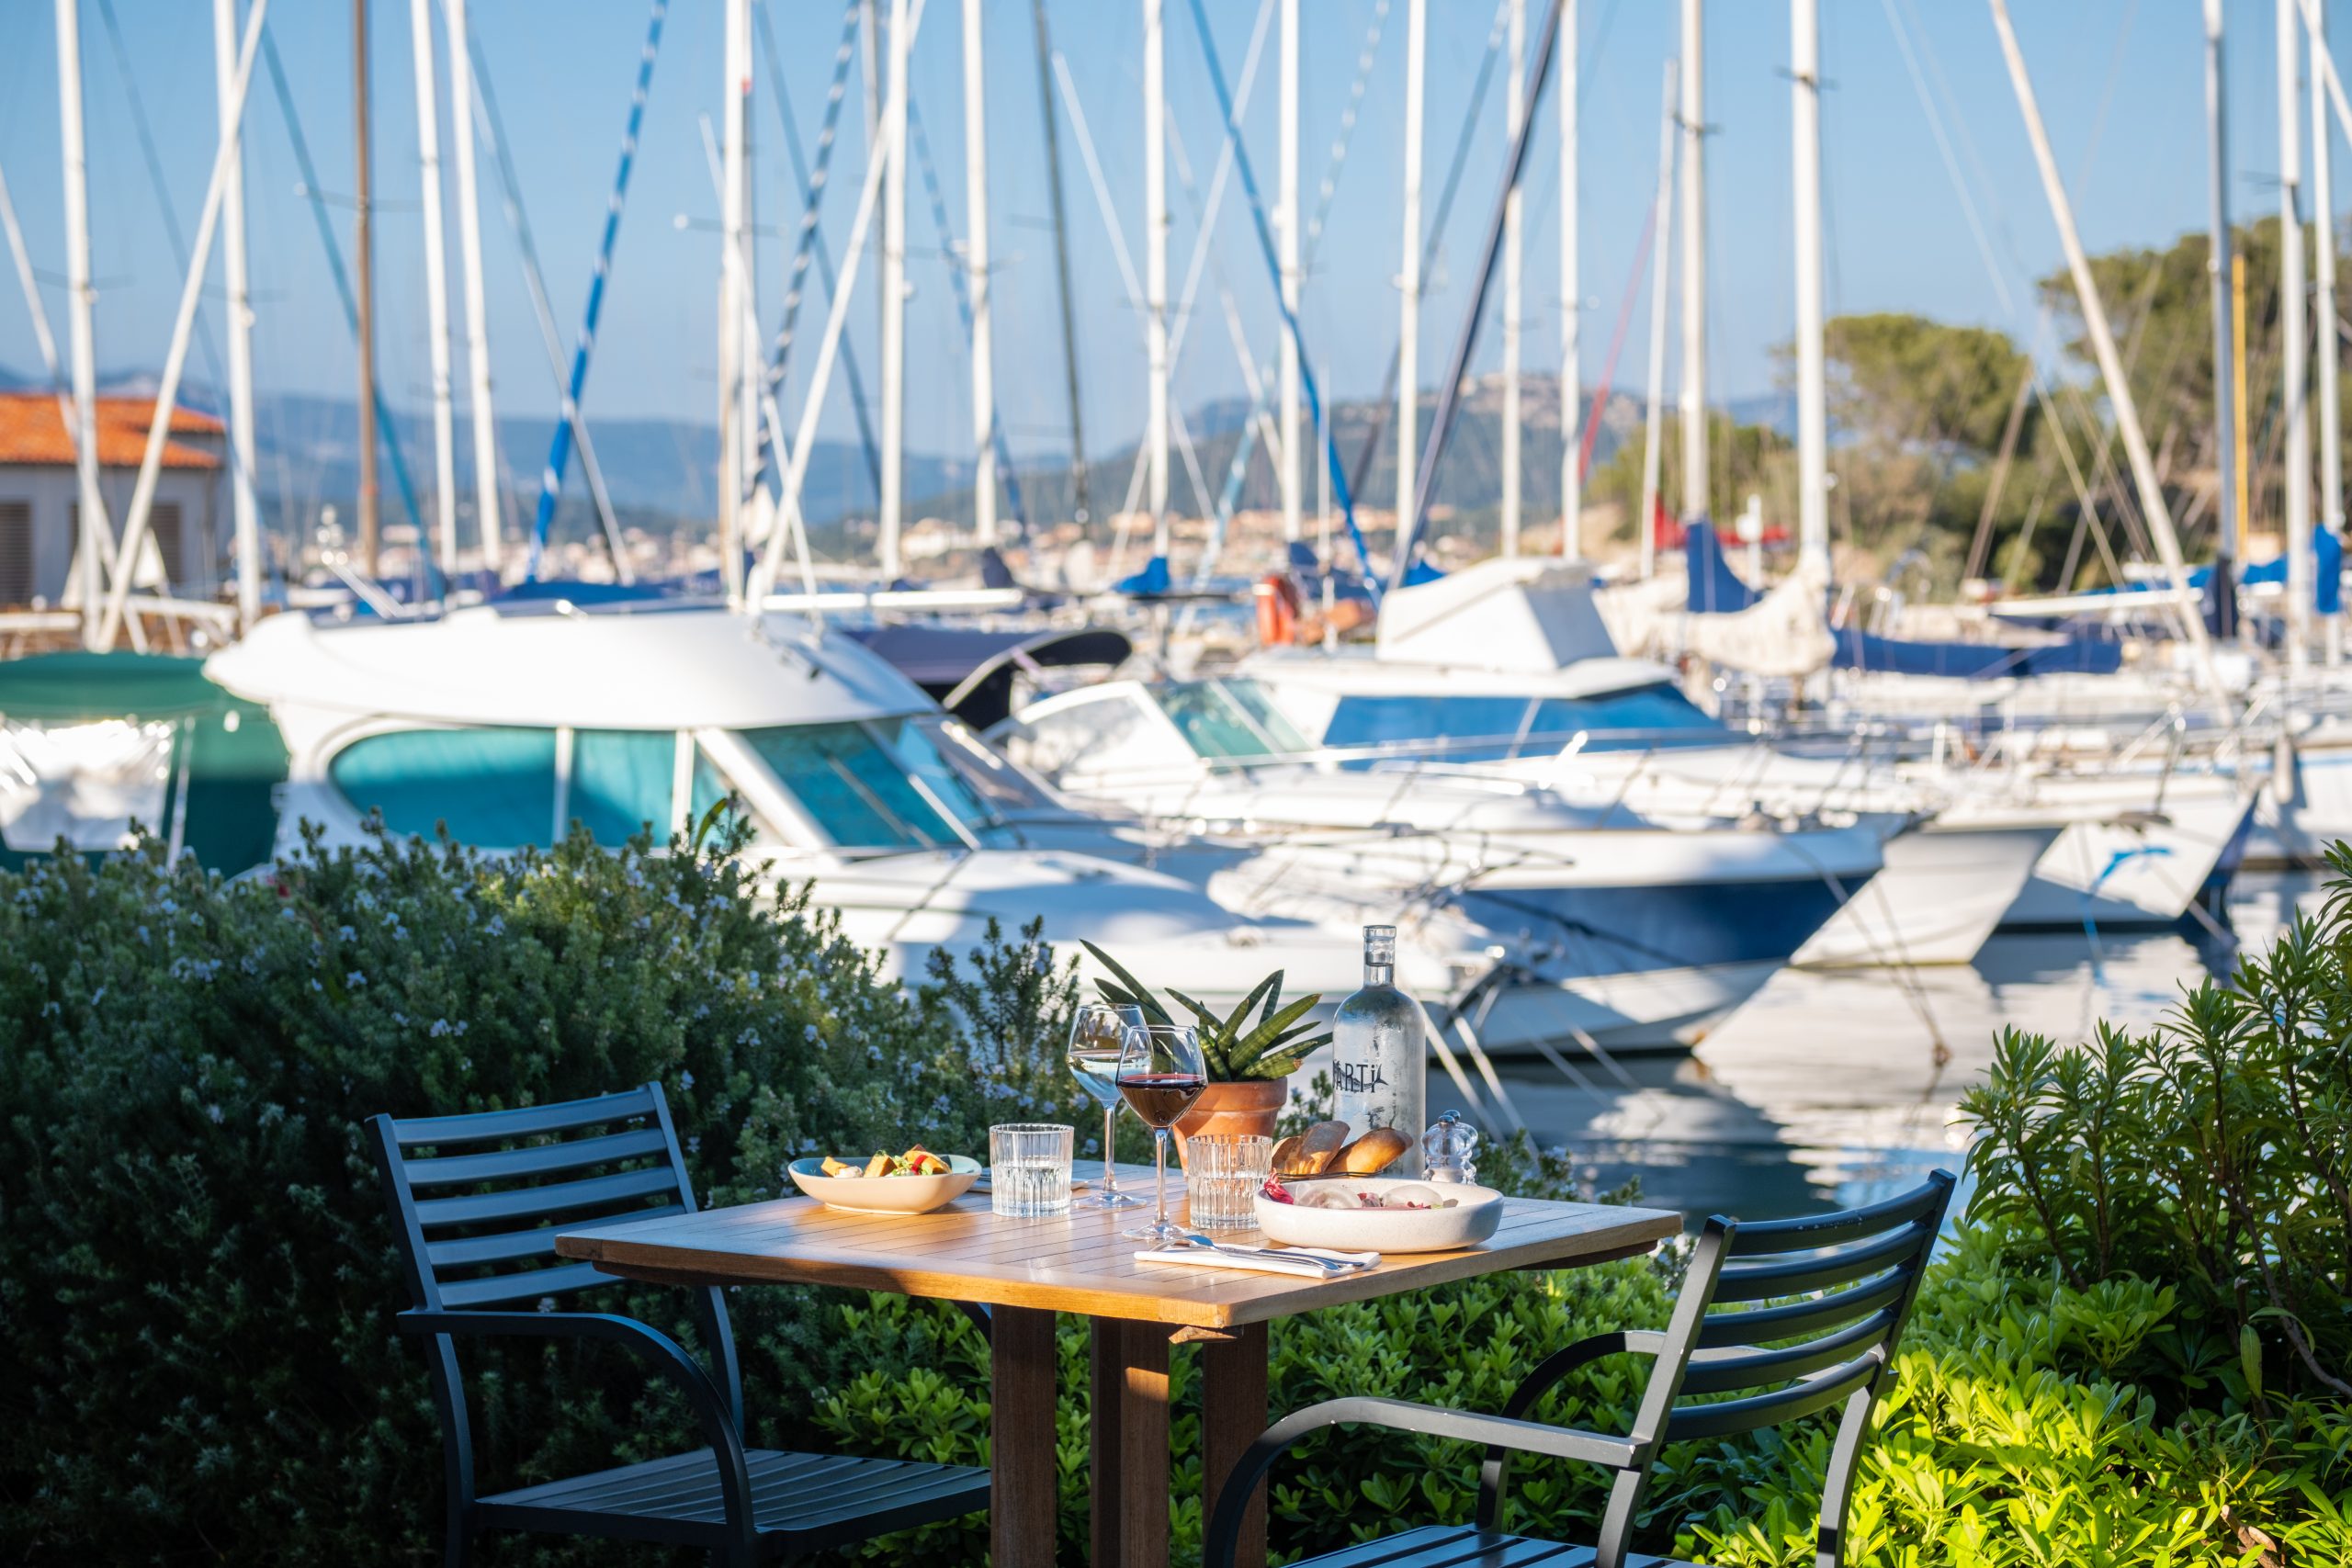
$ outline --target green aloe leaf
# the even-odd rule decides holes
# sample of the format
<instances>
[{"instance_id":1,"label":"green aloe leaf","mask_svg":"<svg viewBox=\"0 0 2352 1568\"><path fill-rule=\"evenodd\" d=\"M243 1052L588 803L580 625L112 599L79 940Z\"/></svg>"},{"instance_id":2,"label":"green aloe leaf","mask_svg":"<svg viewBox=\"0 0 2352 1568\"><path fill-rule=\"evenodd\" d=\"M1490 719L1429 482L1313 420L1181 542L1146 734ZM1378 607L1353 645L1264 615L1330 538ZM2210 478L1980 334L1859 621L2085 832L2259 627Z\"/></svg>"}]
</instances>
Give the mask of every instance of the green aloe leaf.
<instances>
[{"instance_id":1,"label":"green aloe leaf","mask_svg":"<svg viewBox=\"0 0 2352 1568\"><path fill-rule=\"evenodd\" d=\"M1169 1024L1175 1021L1153 992L1109 954L1090 942L1081 942L1081 945L1106 969L1124 989L1125 996L1113 996L1110 986L1098 979L1097 989L1116 1005L1139 1006L1148 1021Z\"/></svg>"}]
</instances>

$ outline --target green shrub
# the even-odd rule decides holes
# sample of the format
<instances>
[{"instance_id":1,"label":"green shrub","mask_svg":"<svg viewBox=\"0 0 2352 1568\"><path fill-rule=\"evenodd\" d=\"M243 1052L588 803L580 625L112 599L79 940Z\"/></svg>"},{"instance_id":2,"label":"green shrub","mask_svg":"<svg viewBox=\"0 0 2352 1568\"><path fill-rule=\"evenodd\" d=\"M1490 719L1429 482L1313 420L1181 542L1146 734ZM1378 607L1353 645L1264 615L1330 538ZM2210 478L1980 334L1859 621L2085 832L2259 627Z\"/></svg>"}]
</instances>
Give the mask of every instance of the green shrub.
<instances>
[{"instance_id":1,"label":"green shrub","mask_svg":"<svg viewBox=\"0 0 2352 1568\"><path fill-rule=\"evenodd\" d=\"M416 1562L436 1554L441 1463L421 1356L389 1322L403 1299L363 1124L368 1114L485 1110L582 1096L656 1078L667 1088L699 1193L710 1203L775 1197L786 1158L819 1147L898 1146L914 1131L942 1149L982 1149L989 1122L1046 1116L1088 1125L1057 1046L1071 982L1051 972L1033 931L910 998L796 897L761 900L726 853L604 852L578 836L552 852L496 859L413 841L300 854L261 879L227 883L150 848L92 864L69 855L0 876L0 1560ZM688 1429L665 1390L592 1348L469 1355L486 1481L537 1478L658 1452ZM806 1445L812 1390L849 1375L848 1354L807 1292L750 1291L734 1298L755 1441ZM613 1309L679 1324L678 1292L631 1287Z\"/></svg>"}]
</instances>

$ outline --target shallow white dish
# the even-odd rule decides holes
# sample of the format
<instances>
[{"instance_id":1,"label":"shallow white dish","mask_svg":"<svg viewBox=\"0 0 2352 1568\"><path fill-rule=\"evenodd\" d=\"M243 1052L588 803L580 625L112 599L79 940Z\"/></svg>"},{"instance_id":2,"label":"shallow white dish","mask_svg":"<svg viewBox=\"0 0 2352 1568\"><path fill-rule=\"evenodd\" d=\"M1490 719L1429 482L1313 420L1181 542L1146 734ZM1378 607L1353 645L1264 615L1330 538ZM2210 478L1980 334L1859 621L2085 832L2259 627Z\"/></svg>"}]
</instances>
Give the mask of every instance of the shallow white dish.
<instances>
[{"instance_id":1,"label":"shallow white dish","mask_svg":"<svg viewBox=\"0 0 2352 1568\"><path fill-rule=\"evenodd\" d=\"M944 1155L951 1169L944 1175L872 1177L826 1177L821 1156L795 1160L786 1168L794 1182L804 1193L829 1207L848 1212L878 1214L918 1214L942 1208L968 1190L985 1168L972 1157Z\"/></svg>"},{"instance_id":2,"label":"shallow white dish","mask_svg":"<svg viewBox=\"0 0 2352 1568\"><path fill-rule=\"evenodd\" d=\"M1268 1240L1278 1245L1396 1254L1458 1250L1476 1246L1494 1235L1502 1214L1502 1195L1495 1190L1469 1184L1436 1184L1390 1178L1363 1178L1337 1182L1299 1182L1288 1189L1300 1198L1320 1186L1334 1186L1351 1193L1378 1192L1406 1187L1426 1187L1458 1202L1455 1208L1418 1210L1310 1208L1302 1203L1281 1203L1260 1194L1254 1201L1259 1228Z\"/></svg>"}]
</instances>

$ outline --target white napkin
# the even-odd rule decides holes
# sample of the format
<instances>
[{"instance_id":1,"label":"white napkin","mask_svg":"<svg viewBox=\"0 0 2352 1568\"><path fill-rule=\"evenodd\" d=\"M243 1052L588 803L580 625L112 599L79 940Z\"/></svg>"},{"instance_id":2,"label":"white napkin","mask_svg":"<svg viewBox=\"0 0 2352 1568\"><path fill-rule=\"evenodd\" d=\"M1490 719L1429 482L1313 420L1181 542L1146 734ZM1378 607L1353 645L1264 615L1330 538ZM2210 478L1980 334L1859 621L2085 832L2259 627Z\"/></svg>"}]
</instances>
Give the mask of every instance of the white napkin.
<instances>
[{"instance_id":1,"label":"white napkin","mask_svg":"<svg viewBox=\"0 0 2352 1568\"><path fill-rule=\"evenodd\" d=\"M1323 1269L1299 1256L1272 1252L1238 1253L1195 1247L1138 1251L1135 1256L1138 1262L1200 1266L1283 1274L1319 1279L1346 1277ZM1294 1249L1294 1253L1312 1251L1312 1255L1338 1261L1378 1264L1379 1254L1335 1252L1319 1249Z\"/></svg>"}]
</instances>

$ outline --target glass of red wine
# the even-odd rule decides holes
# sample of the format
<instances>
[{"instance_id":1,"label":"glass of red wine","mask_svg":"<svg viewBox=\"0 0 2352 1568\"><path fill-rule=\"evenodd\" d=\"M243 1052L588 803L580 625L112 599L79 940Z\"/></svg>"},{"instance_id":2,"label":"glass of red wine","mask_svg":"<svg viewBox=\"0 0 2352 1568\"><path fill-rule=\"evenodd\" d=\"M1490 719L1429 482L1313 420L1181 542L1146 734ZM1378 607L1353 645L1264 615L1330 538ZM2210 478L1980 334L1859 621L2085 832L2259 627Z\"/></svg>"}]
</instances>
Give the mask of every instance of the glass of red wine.
<instances>
[{"instance_id":1,"label":"glass of red wine","mask_svg":"<svg viewBox=\"0 0 2352 1568\"><path fill-rule=\"evenodd\" d=\"M1165 1155L1170 1129L1202 1095L1207 1084L1197 1029L1186 1025L1146 1024L1130 1028L1125 1032L1117 1081L1120 1093L1131 1109L1154 1131L1157 1216L1149 1225L1121 1233L1124 1237L1164 1246L1182 1242L1185 1234L1168 1221L1165 1198Z\"/></svg>"}]
</instances>

